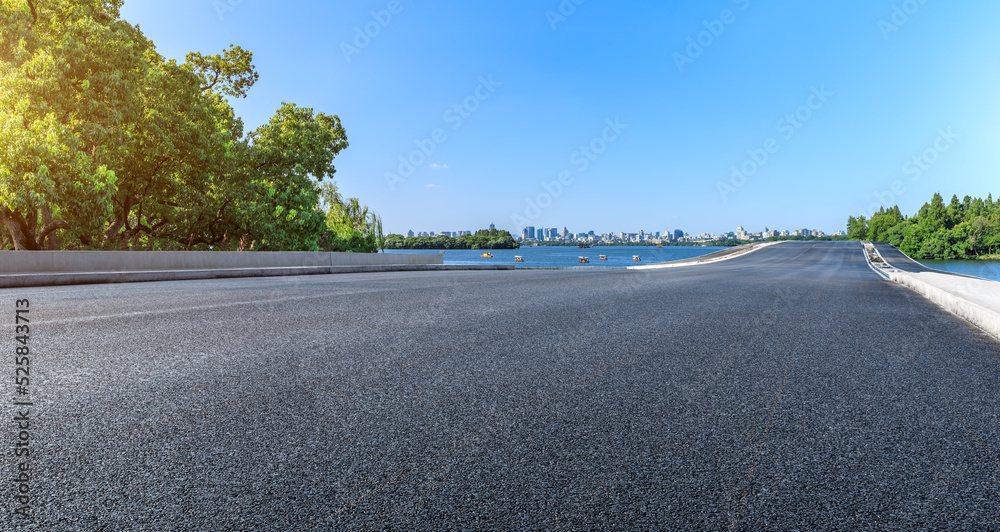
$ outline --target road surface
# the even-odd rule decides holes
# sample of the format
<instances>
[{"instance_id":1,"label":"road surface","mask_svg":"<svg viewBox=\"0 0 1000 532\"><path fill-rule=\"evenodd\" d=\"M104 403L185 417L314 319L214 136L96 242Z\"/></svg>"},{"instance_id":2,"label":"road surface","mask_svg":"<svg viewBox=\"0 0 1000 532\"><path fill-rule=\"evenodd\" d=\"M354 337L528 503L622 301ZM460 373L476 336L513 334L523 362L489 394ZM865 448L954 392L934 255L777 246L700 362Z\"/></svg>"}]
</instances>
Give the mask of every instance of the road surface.
<instances>
[{"instance_id":1,"label":"road surface","mask_svg":"<svg viewBox=\"0 0 1000 532\"><path fill-rule=\"evenodd\" d=\"M740 258L702 266L647 271L597 270L384 273L14 289L0 291L9 310L8 341L12 346L15 299L31 300L31 508L38 530L204 530L697 528L714 530L894 528L1000 528L1000 343L867 268L860 243L788 243L771 246ZM14 358L4 364L4 439L15 445ZM3 523L16 523L13 483L4 482ZM7 452L4 477L16 478L17 459Z\"/></svg>"}]
</instances>

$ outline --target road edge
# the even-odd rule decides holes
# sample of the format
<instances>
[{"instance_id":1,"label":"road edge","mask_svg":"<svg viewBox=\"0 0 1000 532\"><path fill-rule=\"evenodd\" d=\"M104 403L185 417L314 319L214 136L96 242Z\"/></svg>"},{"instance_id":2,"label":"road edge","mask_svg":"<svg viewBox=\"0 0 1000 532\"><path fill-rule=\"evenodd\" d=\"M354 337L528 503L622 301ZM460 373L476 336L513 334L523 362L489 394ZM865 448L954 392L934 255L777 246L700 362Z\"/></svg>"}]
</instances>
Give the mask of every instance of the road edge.
<instances>
[{"instance_id":1,"label":"road edge","mask_svg":"<svg viewBox=\"0 0 1000 532\"><path fill-rule=\"evenodd\" d=\"M902 271L895 268L882 258L872 243L864 242L866 252L870 247L885 266L888 271L882 272L875 268L869 259L869 266L885 279L900 285L916 293L939 307L973 325L1000 342L1000 312L983 306L923 280L916 274ZM967 277L986 283L993 283L997 282L973 277ZM865 252L867 261L870 253Z\"/></svg>"},{"instance_id":2,"label":"road edge","mask_svg":"<svg viewBox=\"0 0 1000 532\"><path fill-rule=\"evenodd\" d=\"M699 260L683 259L680 261L659 263L647 265L633 266L625 267L629 270L663 269L710 264L745 256L748 254L770 246L783 243L785 241L776 241L774 242L768 242L752 245L744 251L727 255L713 259Z\"/></svg>"}]
</instances>

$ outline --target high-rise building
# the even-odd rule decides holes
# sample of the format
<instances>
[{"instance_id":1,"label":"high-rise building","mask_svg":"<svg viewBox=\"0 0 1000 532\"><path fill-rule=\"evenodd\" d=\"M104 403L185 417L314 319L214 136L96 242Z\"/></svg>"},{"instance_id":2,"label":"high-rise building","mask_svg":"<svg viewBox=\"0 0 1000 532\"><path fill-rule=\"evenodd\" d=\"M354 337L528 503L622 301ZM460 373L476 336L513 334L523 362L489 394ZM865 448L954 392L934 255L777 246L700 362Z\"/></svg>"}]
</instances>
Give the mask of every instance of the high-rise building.
<instances>
[{"instance_id":1,"label":"high-rise building","mask_svg":"<svg viewBox=\"0 0 1000 532\"><path fill-rule=\"evenodd\" d=\"M491 231L495 230L495 226L492 222L489 226L489 230Z\"/></svg>"},{"instance_id":2,"label":"high-rise building","mask_svg":"<svg viewBox=\"0 0 1000 532\"><path fill-rule=\"evenodd\" d=\"M535 227L531 226L527 226L524 231L526 235L525 238L532 239L536 239L536 234Z\"/></svg>"},{"instance_id":3,"label":"high-rise building","mask_svg":"<svg viewBox=\"0 0 1000 532\"><path fill-rule=\"evenodd\" d=\"M562 231L562 237L564 238L568 238L569 234L568 229L564 226L563 230Z\"/></svg>"},{"instance_id":4,"label":"high-rise building","mask_svg":"<svg viewBox=\"0 0 1000 532\"><path fill-rule=\"evenodd\" d=\"M406 234L406 237L414 237L414 232L413 230L409 230Z\"/></svg>"},{"instance_id":5,"label":"high-rise building","mask_svg":"<svg viewBox=\"0 0 1000 532\"><path fill-rule=\"evenodd\" d=\"M684 237L684 233L682 230L678 229L674 231L674 240L679 240L683 238Z\"/></svg>"}]
</instances>

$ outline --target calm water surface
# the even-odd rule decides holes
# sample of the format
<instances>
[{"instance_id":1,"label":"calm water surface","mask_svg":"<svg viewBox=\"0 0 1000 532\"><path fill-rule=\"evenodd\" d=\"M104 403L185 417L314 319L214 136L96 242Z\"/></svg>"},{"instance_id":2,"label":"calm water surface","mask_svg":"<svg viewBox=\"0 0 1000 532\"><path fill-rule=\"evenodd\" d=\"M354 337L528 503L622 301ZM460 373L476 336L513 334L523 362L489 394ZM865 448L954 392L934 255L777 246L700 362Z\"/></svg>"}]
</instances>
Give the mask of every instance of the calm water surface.
<instances>
[{"instance_id":1,"label":"calm water surface","mask_svg":"<svg viewBox=\"0 0 1000 532\"><path fill-rule=\"evenodd\" d=\"M991 280L1000 281L1000 261L992 261L983 260L979 261L959 260L944 261L938 260L921 260L919 262L930 268L969 275Z\"/></svg>"},{"instance_id":2,"label":"calm water surface","mask_svg":"<svg viewBox=\"0 0 1000 532\"><path fill-rule=\"evenodd\" d=\"M691 258L714 252L726 248L718 247L666 247L659 249L652 247L622 247L612 246L581 249L574 247L553 246L525 247L515 250L491 250L495 258L481 258L482 250L445 250L443 263L460 265L479 264L513 264L519 267L622 267ZM924 260L921 263L931 268L993 280L1000 281L1000 261L946 261ZM438 253L438 250L387 250L386 253ZM586 256L590 258L590 264L579 264L579 256ZM523 264L514 262L514 255L521 255L524 259ZM639 255L642 260L637 262L631 260L633 255ZM606 255L609 260L603 261L599 260L599 255Z\"/></svg>"},{"instance_id":3,"label":"calm water surface","mask_svg":"<svg viewBox=\"0 0 1000 532\"><path fill-rule=\"evenodd\" d=\"M445 250L443 263L459 265L482 264L513 264L518 267L621 267L692 258L724 249L723 247L666 247L658 249L653 247L610 246L585 249L560 246L541 246L537 247L525 247L515 250L489 250L495 258L486 258L480 257L484 250ZM386 250L387 253L438 253L438 250ZM579 263L579 256L589 257L590 264ZM524 263L518 263L513 260L517 254L524 258ZM632 261L633 255L640 255L641 262ZM608 260L599 260L599 255L606 255Z\"/></svg>"}]
</instances>

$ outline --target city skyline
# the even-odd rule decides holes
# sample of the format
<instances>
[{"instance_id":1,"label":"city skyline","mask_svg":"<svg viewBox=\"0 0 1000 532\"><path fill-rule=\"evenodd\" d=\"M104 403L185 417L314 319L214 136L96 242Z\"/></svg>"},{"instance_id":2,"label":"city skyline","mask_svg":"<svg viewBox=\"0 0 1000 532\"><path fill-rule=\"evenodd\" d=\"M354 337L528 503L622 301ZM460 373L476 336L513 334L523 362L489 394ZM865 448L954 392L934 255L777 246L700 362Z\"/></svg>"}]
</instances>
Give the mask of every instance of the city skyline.
<instances>
[{"instance_id":1,"label":"city skyline","mask_svg":"<svg viewBox=\"0 0 1000 532\"><path fill-rule=\"evenodd\" d=\"M782 229L771 229L765 225L761 231L747 231L741 224L736 230L723 233L714 233L704 232L692 234L679 229L660 231L623 231L599 232L592 230L580 232L570 231L566 225L561 230L556 227L539 227L529 226L518 232L507 230L515 239L522 241L574 241L623 240L648 241L653 240L688 241L703 241L728 239L751 240L785 236L809 236L818 237L846 235L846 229L828 233L821 229L811 229L800 227L794 230ZM397 234L407 237L433 237L440 236L457 237L468 234L473 234L479 230L443 231L415 231L410 229L404 232L391 231L386 234ZM499 229L506 230L491 223L487 230Z\"/></svg>"}]
</instances>

